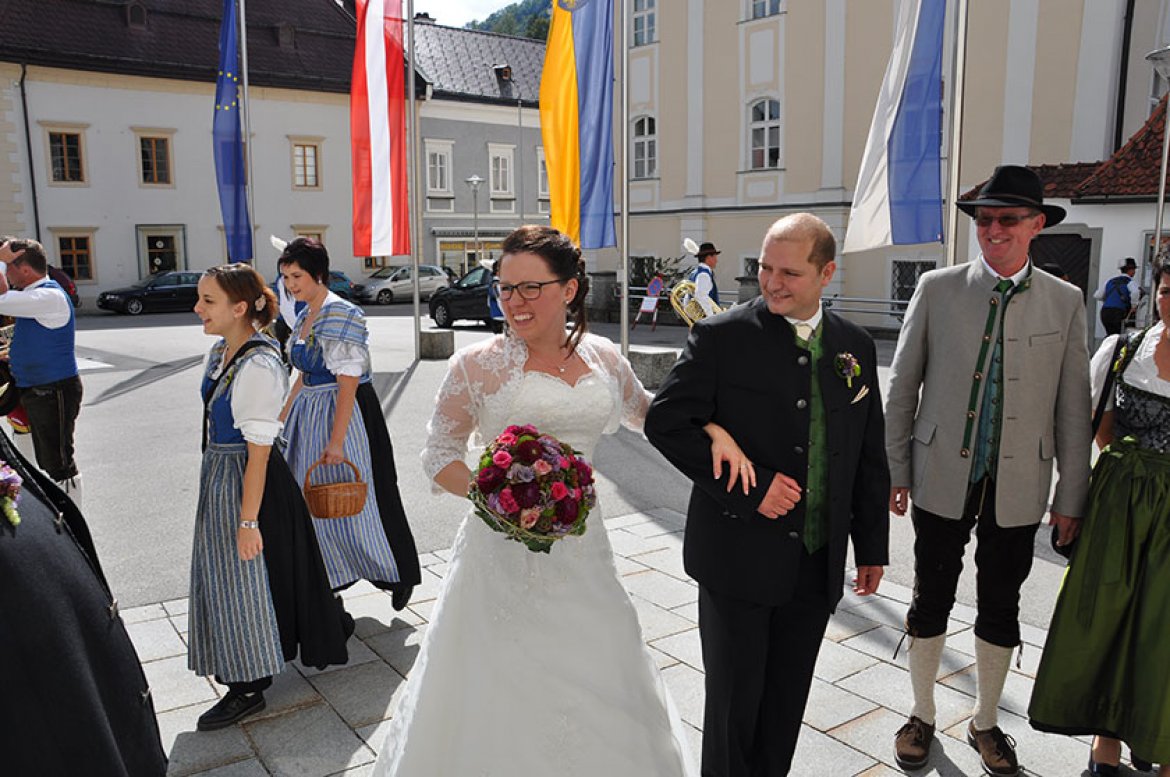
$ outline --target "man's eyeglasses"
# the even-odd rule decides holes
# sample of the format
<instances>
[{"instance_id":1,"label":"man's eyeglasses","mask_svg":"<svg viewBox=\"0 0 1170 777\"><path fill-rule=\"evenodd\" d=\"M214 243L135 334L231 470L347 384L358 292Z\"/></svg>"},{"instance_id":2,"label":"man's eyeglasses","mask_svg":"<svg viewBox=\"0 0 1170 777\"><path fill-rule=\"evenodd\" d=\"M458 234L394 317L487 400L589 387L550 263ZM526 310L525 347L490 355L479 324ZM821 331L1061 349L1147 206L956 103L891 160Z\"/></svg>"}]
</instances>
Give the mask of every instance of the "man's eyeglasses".
<instances>
[{"instance_id":1,"label":"man's eyeglasses","mask_svg":"<svg viewBox=\"0 0 1170 777\"><path fill-rule=\"evenodd\" d=\"M523 299L533 301L540 297L544 287L551 284L564 283L565 279L555 279L547 281L539 282L530 281L517 284L508 284L495 280L492 284L496 294L500 300L505 301L510 300L514 292L518 292Z\"/></svg>"},{"instance_id":2,"label":"man's eyeglasses","mask_svg":"<svg viewBox=\"0 0 1170 777\"><path fill-rule=\"evenodd\" d=\"M974 220L979 228L986 228L997 222L1002 227L1008 229L1013 228L1019 224L1023 220L1032 218L1040 214L1034 213L1022 215L1016 214L990 215L986 214L977 215Z\"/></svg>"}]
</instances>

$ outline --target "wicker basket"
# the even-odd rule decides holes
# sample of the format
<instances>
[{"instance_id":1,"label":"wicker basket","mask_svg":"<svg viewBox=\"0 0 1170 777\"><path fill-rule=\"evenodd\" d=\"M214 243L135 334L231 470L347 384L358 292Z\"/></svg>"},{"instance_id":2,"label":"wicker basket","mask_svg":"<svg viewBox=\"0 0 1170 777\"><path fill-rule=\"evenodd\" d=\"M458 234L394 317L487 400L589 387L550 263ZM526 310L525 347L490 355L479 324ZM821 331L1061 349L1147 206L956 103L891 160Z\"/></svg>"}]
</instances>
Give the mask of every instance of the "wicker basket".
<instances>
[{"instance_id":1,"label":"wicker basket","mask_svg":"<svg viewBox=\"0 0 1170 777\"><path fill-rule=\"evenodd\" d=\"M348 517L360 513L366 502L368 485L363 481L357 468L350 460L346 459L341 462L348 466L353 474L354 480L335 483L314 485L310 481L313 471L325 462L319 461L312 465L306 473L303 488L305 499L313 516L322 519L331 519Z\"/></svg>"}]
</instances>

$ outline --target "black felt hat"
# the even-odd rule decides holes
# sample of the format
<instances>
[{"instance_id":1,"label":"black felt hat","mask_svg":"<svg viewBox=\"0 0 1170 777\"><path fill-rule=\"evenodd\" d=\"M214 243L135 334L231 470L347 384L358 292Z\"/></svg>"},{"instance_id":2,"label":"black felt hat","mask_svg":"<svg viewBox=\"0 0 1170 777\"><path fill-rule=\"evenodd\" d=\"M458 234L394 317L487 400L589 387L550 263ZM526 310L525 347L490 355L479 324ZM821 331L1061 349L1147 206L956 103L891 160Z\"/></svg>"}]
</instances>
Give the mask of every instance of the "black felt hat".
<instances>
[{"instance_id":1,"label":"black felt hat","mask_svg":"<svg viewBox=\"0 0 1170 777\"><path fill-rule=\"evenodd\" d=\"M974 218L979 207L1028 207L1042 211L1046 218L1045 227L1051 227L1061 222L1066 217L1066 211L1061 206L1043 204L1043 185L1038 175L1030 168L1013 165L1004 165L996 168L992 176L984 185L975 199L957 202L957 207Z\"/></svg>"}]
</instances>

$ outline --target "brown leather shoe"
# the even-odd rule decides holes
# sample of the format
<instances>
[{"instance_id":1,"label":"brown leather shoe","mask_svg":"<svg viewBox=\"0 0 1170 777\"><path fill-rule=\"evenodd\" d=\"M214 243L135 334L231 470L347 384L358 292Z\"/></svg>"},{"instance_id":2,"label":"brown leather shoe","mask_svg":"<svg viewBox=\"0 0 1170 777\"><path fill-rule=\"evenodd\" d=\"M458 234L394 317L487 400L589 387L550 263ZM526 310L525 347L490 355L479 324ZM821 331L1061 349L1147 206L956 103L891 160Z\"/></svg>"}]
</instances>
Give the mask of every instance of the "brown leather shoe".
<instances>
[{"instance_id":1,"label":"brown leather shoe","mask_svg":"<svg viewBox=\"0 0 1170 777\"><path fill-rule=\"evenodd\" d=\"M973 721L968 725L967 738L968 744L979 752L984 769L990 774L999 777L1015 777L1020 771L1015 749L1016 744L1013 738L1005 733L997 726L984 731L976 730Z\"/></svg>"},{"instance_id":2,"label":"brown leather shoe","mask_svg":"<svg viewBox=\"0 0 1170 777\"><path fill-rule=\"evenodd\" d=\"M928 763L930 750L936 726L926 723L916 716L911 716L908 720L898 731L895 738L895 760L900 767L907 770L915 770L923 767Z\"/></svg>"}]
</instances>

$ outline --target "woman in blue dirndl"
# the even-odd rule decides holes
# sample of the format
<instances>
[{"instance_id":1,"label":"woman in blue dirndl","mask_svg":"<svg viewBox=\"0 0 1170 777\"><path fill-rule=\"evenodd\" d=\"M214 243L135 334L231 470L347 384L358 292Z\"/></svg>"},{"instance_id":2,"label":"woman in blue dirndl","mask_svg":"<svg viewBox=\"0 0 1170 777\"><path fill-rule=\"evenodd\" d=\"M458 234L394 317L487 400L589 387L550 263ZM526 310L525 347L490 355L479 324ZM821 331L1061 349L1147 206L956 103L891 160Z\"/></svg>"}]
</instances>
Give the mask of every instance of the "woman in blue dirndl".
<instances>
[{"instance_id":1,"label":"woman in blue dirndl","mask_svg":"<svg viewBox=\"0 0 1170 777\"><path fill-rule=\"evenodd\" d=\"M212 268L199 282L199 299L195 308L206 333L223 337L210 351L202 388L205 409L204 450L192 557L189 620L189 667L201 676L212 676L229 689L223 698L198 720L198 730L218 730L264 708L263 692L286 662L299 654L302 662L313 667L347 662L342 614L332 597L305 502L282 457L271 447L281 427L278 416L288 384L276 344L256 331L273 320L277 302L259 274L245 263Z\"/></svg>"},{"instance_id":2,"label":"woman in blue dirndl","mask_svg":"<svg viewBox=\"0 0 1170 777\"><path fill-rule=\"evenodd\" d=\"M290 362L300 372L283 410L289 465L297 480L303 483L308 472L319 461L322 465L312 472L312 483L330 483L354 479L344 460L354 463L361 479L369 485L366 501L359 513L343 518L313 518L331 587L338 592L362 578L391 593L394 608L403 609L421 578L416 548L399 493L392 446L378 398L370 382L371 372L367 325L361 309L328 291L329 259L325 246L311 238L297 238L288 244L277 262L286 287L298 301L308 303L298 316L287 346Z\"/></svg>"}]
</instances>

